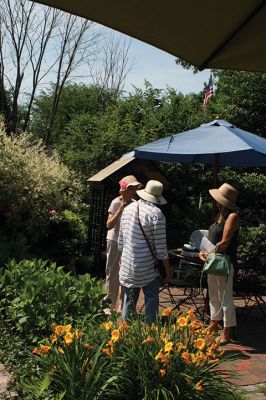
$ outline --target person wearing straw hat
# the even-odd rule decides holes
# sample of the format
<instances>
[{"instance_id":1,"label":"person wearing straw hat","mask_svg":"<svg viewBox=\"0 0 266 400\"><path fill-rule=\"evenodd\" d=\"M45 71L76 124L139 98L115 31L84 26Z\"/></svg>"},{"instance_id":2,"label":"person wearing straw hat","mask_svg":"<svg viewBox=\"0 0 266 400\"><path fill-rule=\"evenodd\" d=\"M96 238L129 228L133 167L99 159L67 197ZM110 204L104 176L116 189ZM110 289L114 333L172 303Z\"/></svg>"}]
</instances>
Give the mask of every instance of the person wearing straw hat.
<instances>
[{"instance_id":1,"label":"person wearing straw hat","mask_svg":"<svg viewBox=\"0 0 266 400\"><path fill-rule=\"evenodd\" d=\"M107 294L106 299L111 300L110 309L104 310L108 314L115 309L119 290L119 265L120 255L117 244L121 216L125 207L132 202L138 188L139 189L143 186L132 174L123 178L119 182L120 189L119 192L120 196L117 197L112 201L108 210L108 217L106 225L107 227L107 237L106 260L106 285ZM123 299L123 293L121 293L121 304Z\"/></svg>"},{"instance_id":2,"label":"person wearing straw hat","mask_svg":"<svg viewBox=\"0 0 266 400\"><path fill-rule=\"evenodd\" d=\"M229 255L231 262L231 269L228 277L214 275L208 274L208 287L210 302L210 306L211 322L209 328L209 332L218 332L218 327L219 321L223 319L223 331L219 343L226 344L231 341L231 328L236 325L236 316L233 297L233 285L234 267L237 268L237 243L240 225L240 221L239 216L236 211L236 207L237 190L232 186L225 182L220 188L208 190L210 194L215 201L219 211L215 221L209 228L209 239L212 244L216 246L217 252L221 253L225 253ZM202 261L205 261L207 254L201 250L199 256Z\"/></svg>"},{"instance_id":3,"label":"person wearing straw hat","mask_svg":"<svg viewBox=\"0 0 266 400\"><path fill-rule=\"evenodd\" d=\"M124 302L122 316L123 320L130 320L136 312L136 307L141 287L144 293L146 322L150 324L156 321L158 313L159 303L159 290L160 282L158 269L155 266L155 258L162 260L165 273L164 284L171 280L166 241L166 229L165 218L158 205L165 205L166 201L162 194L163 186L159 181L151 180L147 182L145 189L138 190L137 195L141 198L136 202L131 203L123 212L121 219L118 246L121 252L121 261L119 273L120 282L124 290Z\"/></svg>"}]
</instances>

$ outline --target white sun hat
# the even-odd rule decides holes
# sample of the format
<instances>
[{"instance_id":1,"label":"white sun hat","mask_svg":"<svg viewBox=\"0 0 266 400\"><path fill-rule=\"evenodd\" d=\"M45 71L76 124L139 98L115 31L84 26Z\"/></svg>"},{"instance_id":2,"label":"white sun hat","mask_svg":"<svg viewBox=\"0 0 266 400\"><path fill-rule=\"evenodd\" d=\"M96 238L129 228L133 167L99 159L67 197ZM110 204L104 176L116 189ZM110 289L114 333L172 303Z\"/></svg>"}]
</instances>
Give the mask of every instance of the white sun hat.
<instances>
[{"instance_id":1,"label":"white sun hat","mask_svg":"<svg viewBox=\"0 0 266 400\"><path fill-rule=\"evenodd\" d=\"M142 199L158 205L163 205L167 203L166 199L162 196L163 186L161 182L155 180L152 180L148 181L145 188L137 191L138 196Z\"/></svg>"}]
</instances>

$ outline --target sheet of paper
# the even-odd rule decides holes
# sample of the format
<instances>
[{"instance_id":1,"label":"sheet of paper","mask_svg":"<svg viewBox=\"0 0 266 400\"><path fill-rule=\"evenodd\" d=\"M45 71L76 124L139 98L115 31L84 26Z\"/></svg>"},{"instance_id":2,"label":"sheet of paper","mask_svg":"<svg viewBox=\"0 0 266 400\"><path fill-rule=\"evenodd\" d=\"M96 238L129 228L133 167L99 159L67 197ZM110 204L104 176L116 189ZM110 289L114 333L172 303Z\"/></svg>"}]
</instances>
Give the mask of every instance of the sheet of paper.
<instances>
[{"instance_id":1,"label":"sheet of paper","mask_svg":"<svg viewBox=\"0 0 266 400\"><path fill-rule=\"evenodd\" d=\"M208 253L209 252L213 250L214 246L214 244L209 241L206 237L203 237L201 241L200 248L202 250Z\"/></svg>"}]
</instances>

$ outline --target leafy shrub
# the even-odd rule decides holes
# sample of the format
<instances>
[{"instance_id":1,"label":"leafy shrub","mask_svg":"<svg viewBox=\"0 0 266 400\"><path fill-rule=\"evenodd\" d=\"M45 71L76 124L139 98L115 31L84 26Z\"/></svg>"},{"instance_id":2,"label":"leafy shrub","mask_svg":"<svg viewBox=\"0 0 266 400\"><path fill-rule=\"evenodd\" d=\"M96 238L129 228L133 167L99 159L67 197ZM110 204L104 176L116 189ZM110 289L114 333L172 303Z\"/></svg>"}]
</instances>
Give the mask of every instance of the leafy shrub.
<instances>
[{"instance_id":1,"label":"leafy shrub","mask_svg":"<svg viewBox=\"0 0 266 400\"><path fill-rule=\"evenodd\" d=\"M63 321L70 323L82 320L84 324L88 320L102 318L102 310L107 306L103 300L104 292L102 281L95 278L91 278L89 274L82 275L77 278L63 271L62 267L57 267L55 263L50 264L46 261L38 260L23 260L17 264L13 259L8 264L6 269L0 270L0 307L6 321L11 327L14 330L32 342L36 341L41 336L46 335L49 331L52 322Z\"/></svg>"},{"instance_id":2,"label":"leafy shrub","mask_svg":"<svg viewBox=\"0 0 266 400\"><path fill-rule=\"evenodd\" d=\"M74 175L67 167L60 163L57 155L48 156L42 142L32 143L29 135L25 134L19 136L7 136L5 132L3 124L0 119L0 220L2 233L6 235L11 240L16 240L17 237L23 236L34 249L35 245L47 235L49 224L48 211L54 208L59 209L79 210L83 206L80 197L81 186L78 182Z\"/></svg>"},{"instance_id":3,"label":"leafy shrub","mask_svg":"<svg viewBox=\"0 0 266 400\"><path fill-rule=\"evenodd\" d=\"M49 211L50 217L50 221L48 237L44 245L47 249L47 257L60 263L64 263L64 260L68 259L69 261L84 255L86 251L87 239L87 228L81 217L76 213L70 210L65 210L61 212L54 210Z\"/></svg>"},{"instance_id":4,"label":"leafy shrub","mask_svg":"<svg viewBox=\"0 0 266 400\"><path fill-rule=\"evenodd\" d=\"M262 270L266 275L266 225L261 224L257 227L246 227L241 229L240 234L240 244L238 250L239 257L244 263L257 270Z\"/></svg>"},{"instance_id":5,"label":"leafy shrub","mask_svg":"<svg viewBox=\"0 0 266 400\"><path fill-rule=\"evenodd\" d=\"M178 398L183 400L196 399L234 400L239 399L238 394L234 387L226 382L228 375L220 369L221 363L228 360L219 349L213 336L209 334L202 324L196 320L192 310L181 314L177 314L170 318L169 323L149 326L145 325L139 320L135 320L129 325L124 322L106 322L102 324L96 335L95 331L82 332L75 329L70 325L54 325L52 335L32 351L39 358L40 366L43 370L44 380L50 379L50 386L55 393L64 393L64 400L85 400L94 399L105 400L118 399L173 400ZM162 313L169 316L171 309L167 309Z\"/></svg>"}]
</instances>

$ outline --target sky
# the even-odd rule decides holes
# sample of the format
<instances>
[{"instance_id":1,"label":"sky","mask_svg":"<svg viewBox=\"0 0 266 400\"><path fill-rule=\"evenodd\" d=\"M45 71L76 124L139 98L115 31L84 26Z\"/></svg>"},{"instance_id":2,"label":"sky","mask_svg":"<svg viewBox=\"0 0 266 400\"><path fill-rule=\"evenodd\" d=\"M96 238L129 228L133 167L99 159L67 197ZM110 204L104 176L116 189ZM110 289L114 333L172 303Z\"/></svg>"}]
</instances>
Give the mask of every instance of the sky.
<instances>
[{"instance_id":1,"label":"sky","mask_svg":"<svg viewBox=\"0 0 266 400\"><path fill-rule=\"evenodd\" d=\"M170 87L185 94L202 91L204 87L204 82L208 82L210 73L210 70L205 70L196 74L179 66L175 62L175 57L159 49L135 39L131 39L131 44L129 52L129 58L133 65L131 71L127 74L126 83L124 89L128 92L132 91L132 84L139 88L144 88L144 82L146 78L151 83L154 88L165 89L169 86ZM127 35L121 35L123 37L128 37Z\"/></svg>"}]
</instances>

